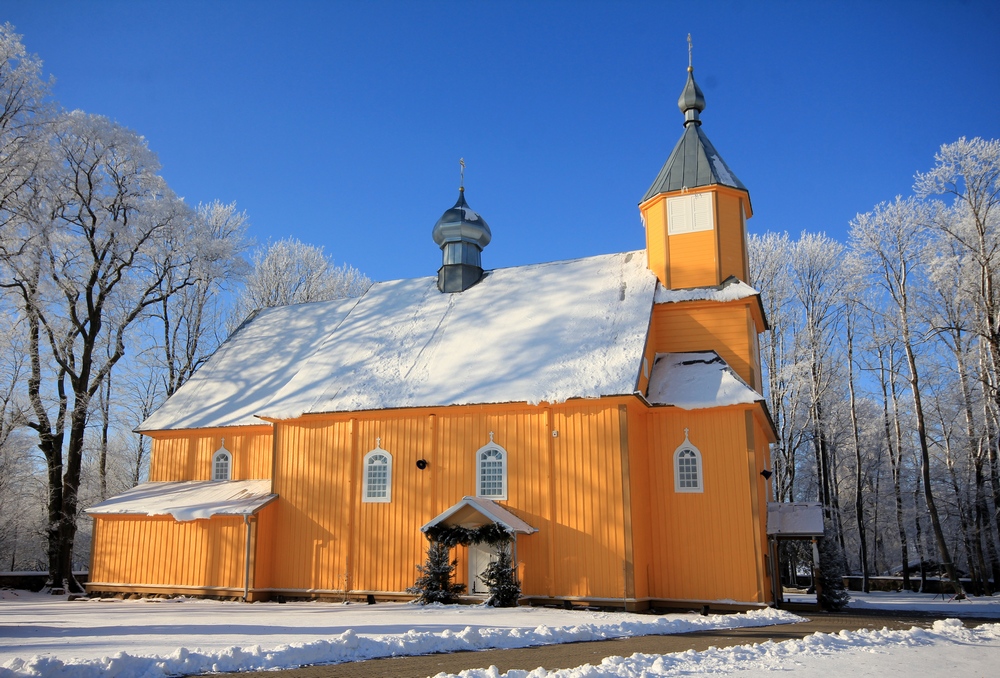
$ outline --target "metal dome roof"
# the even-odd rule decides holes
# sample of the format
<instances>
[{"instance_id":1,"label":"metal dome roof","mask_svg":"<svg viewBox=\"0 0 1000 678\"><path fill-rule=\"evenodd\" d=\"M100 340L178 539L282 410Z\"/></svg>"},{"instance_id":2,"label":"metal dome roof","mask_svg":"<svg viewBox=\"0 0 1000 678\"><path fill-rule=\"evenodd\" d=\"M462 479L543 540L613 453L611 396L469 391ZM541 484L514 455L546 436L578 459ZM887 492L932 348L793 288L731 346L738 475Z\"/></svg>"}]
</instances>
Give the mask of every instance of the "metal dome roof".
<instances>
[{"instance_id":1,"label":"metal dome roof","mask_svg":"<svg viewBox=\"0 0 1000 678\"><path fill-rule=\"evenodd\" d=\"M441 246L449 242L463 241L477 244L482 249L491 241L491 230L483 218L469 207L464 196L464 188L461 188L458 199L454 206L445 211L433 228L432 237L437 245Z\"/></svg>"},{"instance_id":2,"label":"metal dome roof","mask_svg":"<svg viewBox=\"0 0 1000 678\"><path fill-rule=\"evenodd\" d=\"M711 185L722 185L743 190L747 190L721 157L701 128L699 114L705 107L705 97L693 78L693 68L689 66L687 81L678 101L678 106L685 117L683 134L641 202L645 202L658 194Z\"/></svg>"}]
</instances>

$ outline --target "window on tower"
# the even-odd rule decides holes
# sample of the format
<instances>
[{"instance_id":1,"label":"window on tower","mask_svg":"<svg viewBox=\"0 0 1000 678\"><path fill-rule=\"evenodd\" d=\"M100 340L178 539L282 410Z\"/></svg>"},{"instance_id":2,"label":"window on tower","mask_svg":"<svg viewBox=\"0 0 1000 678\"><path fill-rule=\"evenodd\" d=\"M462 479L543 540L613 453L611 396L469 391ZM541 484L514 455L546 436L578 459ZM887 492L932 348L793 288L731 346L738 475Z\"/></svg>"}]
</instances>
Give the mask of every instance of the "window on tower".
<instances>
[{"instance_id":1,"label":"window on tower","mask_svg":"<svg viewBox=\"0 0 1000 678\"><path fill-rule=\"evenodd\" d=\"M711 193L697 193L667 198L668 234L671 235L694 232L712 230L714 226L713 197Z\"/></svg>"}]
</instances>

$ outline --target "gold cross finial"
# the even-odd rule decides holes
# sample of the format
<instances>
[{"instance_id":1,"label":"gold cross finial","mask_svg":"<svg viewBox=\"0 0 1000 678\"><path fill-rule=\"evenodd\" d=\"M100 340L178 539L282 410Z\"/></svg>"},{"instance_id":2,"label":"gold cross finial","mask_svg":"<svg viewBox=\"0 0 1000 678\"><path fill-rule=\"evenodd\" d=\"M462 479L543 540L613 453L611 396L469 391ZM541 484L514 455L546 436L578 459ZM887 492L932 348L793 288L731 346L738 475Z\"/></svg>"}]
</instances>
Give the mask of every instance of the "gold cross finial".
<instances>
[{"instance_id":1,"label":"gold cross finial","mask_svg":"<svg viewBox=\"0 0 1000 678\"><path fill-rule=\"evenodd\" d=\"M690 32L687 36L688 49L689 63L689 69L692 69L693 65L692 58L692 40Z\"/></svg>"},{"instance_id":2,"label":"gold cross finial","mask_svg":"<svg viewBox=\"0 0 1000 678\"><path fill-rule=\"evenodd\" d=\"M460 191L464 191L464 172L466 165L465 166L464 158L460 158Z\"/></svg>"}]
</instances>

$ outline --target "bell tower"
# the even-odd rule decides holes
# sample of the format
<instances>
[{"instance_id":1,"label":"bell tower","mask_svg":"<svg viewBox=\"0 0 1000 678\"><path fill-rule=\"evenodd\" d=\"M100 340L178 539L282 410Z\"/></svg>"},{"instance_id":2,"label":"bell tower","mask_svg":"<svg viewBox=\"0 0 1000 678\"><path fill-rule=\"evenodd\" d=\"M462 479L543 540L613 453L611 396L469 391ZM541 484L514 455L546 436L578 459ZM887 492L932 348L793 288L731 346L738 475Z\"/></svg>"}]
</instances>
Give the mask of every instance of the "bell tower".
<instances>
[{"instance_id":1,"label":"bell tower","mask_svg":"<svg viewBox=\"0 0 1000 678\"><path fill-rule=\"evenodd\" d=\"M690 41L689 37L689 63L686 83L677 104L684 117L684 132L639 205L646 231L648 264L663 286L670 290L717 285L732 275L745 281L749 275L746 248L746 221L752 214L748 191L722 159L703 131L700 116L706 105L703 93L695 81L690 63Z\"/></svg>"}]
</instances>

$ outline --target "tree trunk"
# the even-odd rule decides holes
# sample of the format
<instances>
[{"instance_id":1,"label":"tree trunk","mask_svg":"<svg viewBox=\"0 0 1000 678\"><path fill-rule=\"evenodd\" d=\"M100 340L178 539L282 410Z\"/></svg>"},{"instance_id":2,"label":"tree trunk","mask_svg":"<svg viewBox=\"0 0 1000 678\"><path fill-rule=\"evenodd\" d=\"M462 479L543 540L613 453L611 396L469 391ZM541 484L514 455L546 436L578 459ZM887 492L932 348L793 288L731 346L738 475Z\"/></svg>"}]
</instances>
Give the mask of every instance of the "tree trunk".
<instances>
[{"instance_id":1,"label":"tree trunk","mask_svg":"<svg viewBox=\"0 0 1000 678\"><path fill-rule=\"evenodd\" d=\"M929 513L933 532L944 568L956 594L962 594L963 590L943 531L931 486L929 450L927 439L926 426L919 384L919 379L913 349L909 338L906 320L903 320L904 348L910 375L910 383L914 406L921 465L921 472L925 502Z\"/></svg>"},{"instance_id":2,"label":"tree trunk","mask_svg":"<svg viewBox=\"0 0 1000 678\"><path fill-rule=\"evenodd\" d=\"M848 376L851 421L856 465L854 503L859 540L859 558L861 566L862 582L862 592L870 593L867 541L864 516L864 506L862 490L863 480L863 469L854 380L853 357L853 320L848 312L846 328Z\"/></svg>"},{"instance_id":3,"label":"tree trunk","mask_svg":"<svg viewBox=\"0 0 1000 678\"><path fill-rule=\"evenodd\" d=\"M904 521L901 485L901 473L902 451L901 428L899 417L898 400L892 370L886 370L883 361L882 350L879 350L881 385L883 393L883 419L893 481L896 520L900 549L903 583L904 590L913 590L909 573L909 562L907 536ZM890 428L889 402L892 406L892 428Z\"/></svg>"}]
</instances>

